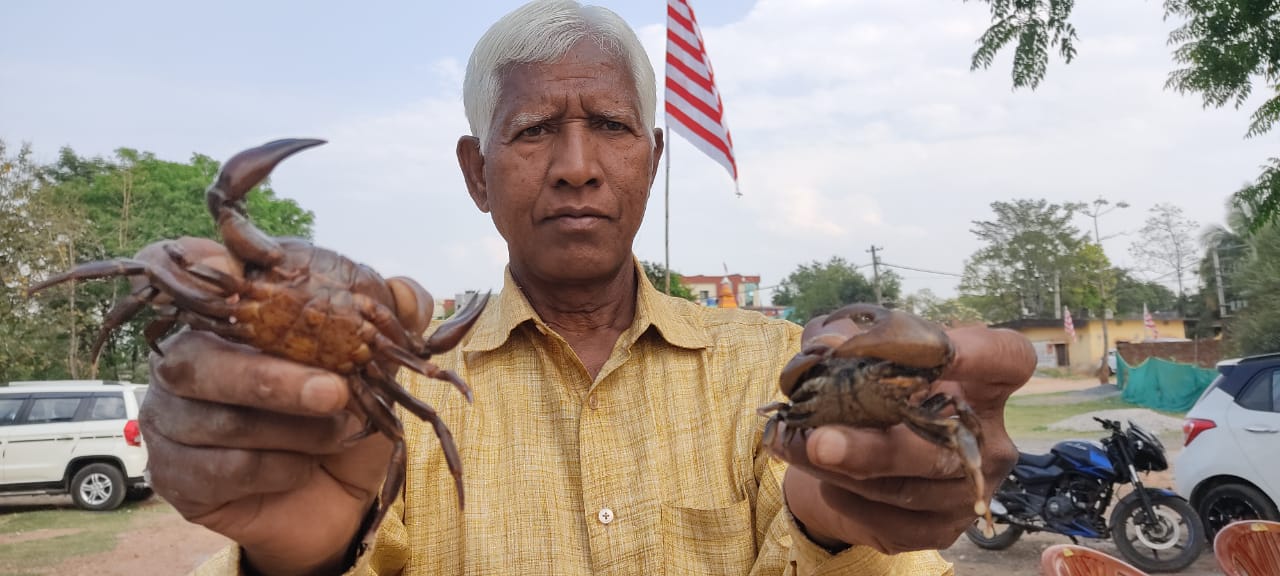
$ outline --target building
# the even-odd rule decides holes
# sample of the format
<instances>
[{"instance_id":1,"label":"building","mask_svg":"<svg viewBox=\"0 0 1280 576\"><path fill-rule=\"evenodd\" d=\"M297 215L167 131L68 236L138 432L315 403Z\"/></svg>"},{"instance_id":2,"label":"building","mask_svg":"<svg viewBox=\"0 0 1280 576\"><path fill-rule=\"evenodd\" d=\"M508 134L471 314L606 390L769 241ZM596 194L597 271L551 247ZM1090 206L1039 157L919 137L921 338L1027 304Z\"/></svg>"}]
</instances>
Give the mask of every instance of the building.
<instances>
[{"instance_id":1,"label":"building","mask_svg":"<svg viewBox=\"0 0 1280 576\"><path fill-rule=\"evenodd\" d=\"M728 279L738 307L753 308L764 305L759 300L759 289L760 279L758 275L723 274L710 276L698 275L681 276L682 284L688 288L694 296L696 301L707 306L718 306L718 296L721 280Z\"/></svg>"},{"instance_id":2,"label":"building","mask_svg":"<svg viewBox=\"0 0 1280 576\"><path fill-rule=\"evenodd\" d=\"M1099 366L1103 356L1103 339L1101 322L1097 319L1076 319L1073 323L1076 338L1073 343L1065 330L1063 320L1053 319L1028 318L990 325L994 328L1005 328L1017 331L1027 337L1036 349L1039 367L1069 367L1091 371ZM1108 319L1107 326L1110 348L1114 350L1118 342L1138 342L1151 341L1156 338L1146 327L1140 316ZM1153 314L1159 341L1186 340L1184 320L1169 315Z\"/></svg>"}]
</instances>

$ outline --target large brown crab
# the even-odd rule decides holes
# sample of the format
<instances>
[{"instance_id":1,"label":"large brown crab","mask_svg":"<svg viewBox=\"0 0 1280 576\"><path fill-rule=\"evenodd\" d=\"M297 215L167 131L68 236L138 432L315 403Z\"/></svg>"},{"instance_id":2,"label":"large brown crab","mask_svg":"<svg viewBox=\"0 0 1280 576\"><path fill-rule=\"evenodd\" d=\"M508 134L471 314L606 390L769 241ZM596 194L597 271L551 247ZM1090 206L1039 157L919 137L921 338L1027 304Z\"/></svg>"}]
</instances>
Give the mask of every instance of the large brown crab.
<instances>
[{"instance_id":1,"label":"large brown crab","mask_svg":"<svg viewBox=\"0 0 1280 576\"><path fill-rule=\"evenodd\" d=\"M792 402L774 402L757 409L762 416L772 414L764 429L763 441L770 446L781 432L789 440L798 432L829 424L883 429L901 423L926 440L955 452L960 457L966 474L975 491L974 513L984 516L989 527L992 519L984 498L985 484L981 469L981 423L972 409L963 401L943 393L929 394L933 383L954 358L954 350L945 332L938 326L912 314L868 304L852 304L833 312L823 321L824 325L847 317L863 330L846 339L831 333L811 339L784 368L780 377L780 389ZM943 415L947 407L954 407L957 419Z\"/></svg>"},{"instance_id":2,"label":"large brown crab","mask_svg":"<svg viewBox=\"0 0 1280 576\"><path fill-rule=\"evenodd\" d=\"M426 338L422 337L432 317L433 297L414 280L402 277L384 279L370 268L300 238L271 238L252 224L245 213L244 196L288 156L324 142L320 140L289 139L271 142L239 153L227 161L206 193L207 206L218 224L225 248L210 240L163 240L144 247L135 257L84 263L29 288L29 294L66 281L123 276L129 277L133 290L109 311L92 353L95 360L109 333L151 304L157 317L143 330L150 346L160 353L156 341L178 325L209 331L268 353L346 375L357 411L365 413L366 425L350 442L379 431L393 440L394 446L376 517L364 536L366 543L403 487L406 456L402 425L393 408L396 403L434 426L455 481L460 507L464 504L460 458L450 433L434 409L400 387L393 379L400 366L454 385L470 401L470 390L458 376L429 362L430 355L453 348L476 321L490 296L481 296ZM203 264L218 255L230 270Z\"/></svg>"}]
</instances>

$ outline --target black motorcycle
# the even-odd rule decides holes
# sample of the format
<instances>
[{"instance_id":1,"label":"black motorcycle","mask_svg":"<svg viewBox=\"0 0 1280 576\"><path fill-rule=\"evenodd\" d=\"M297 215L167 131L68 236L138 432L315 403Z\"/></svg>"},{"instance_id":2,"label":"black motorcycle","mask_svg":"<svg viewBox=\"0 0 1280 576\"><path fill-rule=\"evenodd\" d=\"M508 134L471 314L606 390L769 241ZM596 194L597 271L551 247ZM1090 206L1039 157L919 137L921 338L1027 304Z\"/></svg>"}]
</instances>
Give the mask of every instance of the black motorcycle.
<instances>
[{"instance_id":1,"label":"black motorcycle","mask_svg":"<svg viewBox=\"0 0 1280 576\"><path fill-rule=\"evenodd\" d=\"M1077 537L1100 539L1110 537L1126 561L1147 572L1179 571L1197 560L1206 538L1201 520L1186 500L1171 491L1144 487L1138 473L1168 469L1164 447L1157 437L1130 421L1126 431L1119 422L1094 417L1110 434L1099 443L1080 440L1058 442L1047 455L1020 454L1016 466L995 494L990 507L997 526L994 535L984 535L985 520L967 529L966 536L979 547L998 551L1009 547L1025 532L1049 532L1065 535L1078 544ZM1130 484L1133 489L1115 504L1108 520L1106 515L1117 485Z\"/></svg>"}]
</instances>

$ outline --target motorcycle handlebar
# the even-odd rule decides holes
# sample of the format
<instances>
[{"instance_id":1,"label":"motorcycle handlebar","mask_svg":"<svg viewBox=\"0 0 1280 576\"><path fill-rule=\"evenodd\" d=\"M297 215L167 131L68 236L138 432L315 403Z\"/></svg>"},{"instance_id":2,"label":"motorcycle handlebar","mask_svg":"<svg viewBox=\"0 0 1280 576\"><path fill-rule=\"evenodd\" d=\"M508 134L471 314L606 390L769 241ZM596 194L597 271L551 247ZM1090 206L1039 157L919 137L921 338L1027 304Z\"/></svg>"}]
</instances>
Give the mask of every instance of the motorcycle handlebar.
<instances>
[{"instance_id":1,"label":"motorcycle handlebar","mask_svg":"<svg viewBox=\"0 0 1280 576\"><path fill-rule=\"evenodd\" d=\"M1105 429L1110 430L1119 430L1120 426L1119 422L1100 418L1096 416L1091 417L1096 421L1100 423Z\"/></svg>"}]
</instances>

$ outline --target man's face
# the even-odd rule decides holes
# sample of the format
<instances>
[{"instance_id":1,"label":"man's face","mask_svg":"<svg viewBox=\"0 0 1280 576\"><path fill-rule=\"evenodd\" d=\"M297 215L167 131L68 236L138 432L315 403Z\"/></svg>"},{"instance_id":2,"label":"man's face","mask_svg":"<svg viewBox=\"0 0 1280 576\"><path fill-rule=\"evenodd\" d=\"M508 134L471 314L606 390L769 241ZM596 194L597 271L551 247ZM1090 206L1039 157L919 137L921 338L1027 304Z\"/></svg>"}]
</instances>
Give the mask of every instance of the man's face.
<instances>
[{"instance_id":1,"label":"man's face","mask_svg":"<svg viewBox=\"0 0 1280 576\"><path fill-rule=\"evenodd\" d=\"M620 59L606 54L589 40L581 42L556 63L522 64L509 67L503 78L491 130L483 152L474 137L461 138L457 153L471 194L480 210L490 212L497 228L508 244L513 273L546 283L577 284L607 278L630 264L632 242L642 220L663 144L661 131L642 125L635 83Z\"/></svg>"}]
</instances>

